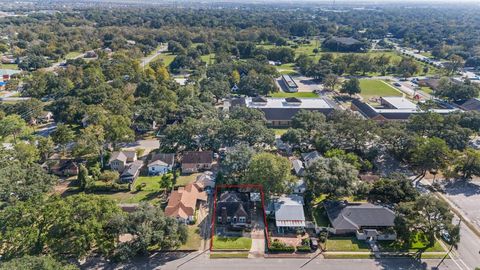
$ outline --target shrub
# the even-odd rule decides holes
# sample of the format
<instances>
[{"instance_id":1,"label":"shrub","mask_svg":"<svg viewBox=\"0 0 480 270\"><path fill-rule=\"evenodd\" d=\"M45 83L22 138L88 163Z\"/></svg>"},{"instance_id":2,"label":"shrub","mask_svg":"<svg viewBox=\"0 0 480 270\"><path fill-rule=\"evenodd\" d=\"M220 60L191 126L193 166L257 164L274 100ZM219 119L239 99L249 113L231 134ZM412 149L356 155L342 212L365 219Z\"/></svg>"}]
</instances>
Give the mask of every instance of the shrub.
<instances>
[{"instance_id":1,"label":"shrub","mask_svg":"<svg viewBox=\"0 0 480 270\"><path fill-rule=\"evenodd\" d=\"M279 252L292 253L295 251L295 247L291 246L279 241L280 240L276 239L272 242L271 242L269 250L271 252Z\"/></svg>"},{"instance_id":2,"label":"shrub","mask_svg":"<svg viewBox=\"0 0 480 270\"><path fill-rule=\"evenodd\" d=\"M326 242L328 233L326 231L322 231L321 233L320 231L319 238L319 242L324 243Z\"/></svg>"},{"instance_id":3,"label":"shrub","mask_svg":"<svg viewBox=\"0 0 480 270\"><path fill-rule=\"evenodd\" d=\"M306 245L300 245L302 246L298 246L297 249L298 252L310 252L311 250L310 246Z\"/></svg>"}]
</instances>

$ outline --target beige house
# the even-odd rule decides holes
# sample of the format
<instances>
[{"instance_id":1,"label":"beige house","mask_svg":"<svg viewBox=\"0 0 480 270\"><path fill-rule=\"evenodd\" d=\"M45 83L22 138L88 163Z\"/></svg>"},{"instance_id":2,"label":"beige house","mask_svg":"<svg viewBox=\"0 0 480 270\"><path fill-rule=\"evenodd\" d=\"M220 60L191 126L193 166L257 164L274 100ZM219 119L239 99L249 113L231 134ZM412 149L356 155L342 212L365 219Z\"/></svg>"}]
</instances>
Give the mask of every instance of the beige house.
<instances>
[{"instance_id":1,"label":"beige house","mask_svg":"<svg viewBox=\"0 0 480 270\"><path fill-rule=\"evenodd\" d=\"M112 152L111 156L109 160L109 165L111 169L120 172L118 173L122 173L125 169L129 163L134 163L137 159L137 155L135 151L118 151L116 152Z\"/></svg>"}]
</instances>

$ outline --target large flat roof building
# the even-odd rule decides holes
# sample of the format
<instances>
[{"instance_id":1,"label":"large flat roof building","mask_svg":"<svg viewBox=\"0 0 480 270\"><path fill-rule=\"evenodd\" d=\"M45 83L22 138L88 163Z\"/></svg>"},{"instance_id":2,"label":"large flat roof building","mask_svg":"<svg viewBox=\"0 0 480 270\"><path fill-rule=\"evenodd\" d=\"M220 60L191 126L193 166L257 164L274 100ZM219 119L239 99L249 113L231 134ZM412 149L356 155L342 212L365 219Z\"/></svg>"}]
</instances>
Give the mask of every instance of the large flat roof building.
<instances>
[{"instance_id":1,"label":"large flat roof building","mask_svg":"<svg viewBox=\"0 0 480 270\"><path fill-rule=\"evenodd\" d=\"M290 126L292 117L301 110L306 110L317 111L327 115L331 113L337 106L330 100L323 98L294 98L296 97L283 98L248 97L244 98L241 98L231 103L240 106L245 106L251 108L255 108L263 111L267 120L267 124L271 126Z\"/></svg>"}]
</instances>

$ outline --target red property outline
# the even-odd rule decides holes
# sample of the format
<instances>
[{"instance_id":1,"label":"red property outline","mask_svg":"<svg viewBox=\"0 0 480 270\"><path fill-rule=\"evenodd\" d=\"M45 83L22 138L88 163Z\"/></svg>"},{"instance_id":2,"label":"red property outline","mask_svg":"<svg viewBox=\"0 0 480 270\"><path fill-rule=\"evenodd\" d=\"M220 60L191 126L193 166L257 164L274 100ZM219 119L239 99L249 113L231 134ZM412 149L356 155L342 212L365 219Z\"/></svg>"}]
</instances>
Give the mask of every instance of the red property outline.
<instances>
[{"instance_id":1,"label":"red property outline","mask_svg":"<svg viewBox=\"0 0 480 270\"><path fill-rule=\"evenodd\" d=\"M217 194L219 189L236 188L256 188L260 190L262 207L263 209L264 224L265 228L264 229L265 237L267 241L267 248L270 248L270 243L269 239L268 226L266 216L265 203L263 185L257 184L241 184L237 185L218 185L215 187L213 212L211 222L211 230L210 247L210 251L213 251L213 238L215 235L216 208L217 206Z\"/></svg>"}]
</instances>

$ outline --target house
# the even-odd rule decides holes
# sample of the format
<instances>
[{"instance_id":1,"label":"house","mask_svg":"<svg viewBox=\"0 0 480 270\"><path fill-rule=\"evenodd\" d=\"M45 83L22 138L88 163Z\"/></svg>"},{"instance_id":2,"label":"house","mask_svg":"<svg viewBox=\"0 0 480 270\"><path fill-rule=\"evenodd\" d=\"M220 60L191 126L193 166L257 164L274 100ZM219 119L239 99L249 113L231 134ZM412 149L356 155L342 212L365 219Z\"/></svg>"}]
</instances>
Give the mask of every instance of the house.
<instances>
[{"instance_id":1,"label":"house","mask_svg":"<svg viewBox=\"0 0 480 270\"><path fill-rule=\"evenodd\" d=\"M212 168L213 160L213 151L190 151L184 153L182 160L182 173L193 173L197 172L201 170L209 170Z\"/></svg>"},{"instance_id":2,"label":"house","mask_svg":"<svg viewBox=\"0 0 480 270\"><path fill-rule=\"evenodd\" d=\"M60 176L68 177L78 175L79 171L79 167L78 163L72 160L64 159L55 160L51 159L51 160L46 161L42 166L47 172Z\"/></svg>"},{"instance_id":3,"label":"house","mask_svg":"<svg viewBox=\"0 0 480 270\"><path fill-rule=\"evenodd\" d=\"M241 227L246 226L251 223L250 211L251 207L251 203L248 193L244 193L233 191L224 191L220 196L217 202L216 211L217 222L222 225L241 226Z\"/></svg>"},{"instance_id":4,"label":"house","mask_svg":"<svg viewBox=\"0 0 480 270\"><path fill-rule=\"evenodd\" d=\"M294 184L293 189L293 193L300 194L301 194L305 193L306 189L306 183L304 179L300 179Z\"/></svg>"},{"instance_id":5,"label":"house","mask_svg":"<svg viewBox=\"0 0 480 270\"><path fill-rule=\"evenodd\" d=\"M142 160L137 160L133 162L127 165L127 166L123 171L120 176L120 178L121 182L128 183L132 183L137 179L140 174L140 171L143 166L144 165Z\"/></svg>"},{"instance_id":6,"label":"house","mask_svg":"<svg viewBox=\"0 0 480 270\"><path fill-rule=\"evenodd\" d=\"M298 159L294 159L291 161L292 165L294 171L297 176L302 176L304 175L305 169L302 161Z\"/></svg>"},{"instance_id":7,"label":"house","mask_svg":"<svg viewBox=\"0 0 480 270\"><path fill-rule=\"evenodd\" d=\"M174 164L175 154L171 153L157 153L159 154L154 154L150 162L147 166L149 175L161 175L166 173L172 170Z\"/></svg>"},{"instance_id":8,"label":"house","mask_svg":"<svg viewBox=\"0 0 480 270\"><path fill-rule=\"evenodd\" d=\"M98 56L96 52L92 50L88 51L85 53L84 59L85 58L97 58Z\"/></svg>"},{"instance_id":9,"label":"house","mask_svg":"<svg viewBox=\"0 0 480 270\"><path fill-rule=\"evenodd\" d=\"M195 184L203 190L210 190L214 188L215 186L215 181L214 177L213 172L209 171L207 171L196 177Z\"/></svg>"},{"instance_id":10,"label":"house","mask_svg":"<svg viewBox=\"0 0 480 270\"><path fill-rule=\"evenodd\" d=\"M320 153L317 151L311 151L313 152L303 153L301 155L303 160L306 168L310 167L312 163L321 157Z\"/></svg>"},{"instance_id":11,"label":"house","mask_svg":"<svg viewBox=\"0 0 480 270\"><path fill-rule=\"evenodd\" d=\"M180 221L184 223L195 223L195 213L199 206L201 204L207 201L207 196L205 192L201 191L197 185L191 183L184 187L180 187L176 190L171 193L169 197L167 206L165 209L165 215L171 217L175 218Z\"/></svg>"},{"instance_id":12,"label":"house","mask_svg":"<svg viewBox=\"0 0 480 270\"><path fill-rule=\"evenodd\" d=\"M394 225L395 213L386 207L369 203L349 203L345 201L327 201L323 203L328 217L332 226L331 232L338 235L355 234L359 240L371 239L378 240L395 240L396 236L392 229Z\"/></svg>"},{"instance_id":13,"label":"house","mask_svg":"<svg viewBox=\"0 0 480 270\"><path fill-rule=\"evenodd\" d=\"M284 196L279 197L274 204L275 222L278 232L282 233L294 231L305 228L306 224L305 219L304 208L303 210L304 201L302 196L292 194L292 195Z\"/></svg>"},{"instance_id":14,"label":"house","mask_svg":"<svg viewBox=\"0 0 480 270\"><path fill-rule=\"evenodd\" d=\"M137 160L137 156L136 151L115 151L117 152L112 152L112 153L109 160L109 165L111 169L120 172L120 173L124 171L124 170L127 166L127 164L131 163Z\"/></svg>"},{"instance_id":15,"label":"house","mask_svg":"<svg viewBox=\"0 0 480 270\"><path fill-rule=\"evenodd\" d=\"M460 105L460 108L466 111L480 111L480 99L476 98L471 98Z\"/></svg>"},{"instance_id":16,"label":"house","mask_svg":"<svg viewBox=\"0 0 480 270\"><path fill-rule=\"evenodd\" d=\"M330 100L326 98L296 98L294 97L282 98L250 97L238 98L231 101L231 107L239 106L243 106L260 110L264 113L268 125L274 127L287 127L291 125L292 118L301 110L317 111L327 115L331 113L337 106Z\"/></svg>"}]
</instances>

